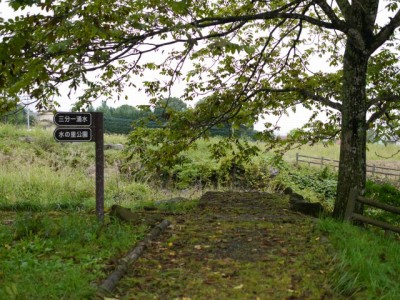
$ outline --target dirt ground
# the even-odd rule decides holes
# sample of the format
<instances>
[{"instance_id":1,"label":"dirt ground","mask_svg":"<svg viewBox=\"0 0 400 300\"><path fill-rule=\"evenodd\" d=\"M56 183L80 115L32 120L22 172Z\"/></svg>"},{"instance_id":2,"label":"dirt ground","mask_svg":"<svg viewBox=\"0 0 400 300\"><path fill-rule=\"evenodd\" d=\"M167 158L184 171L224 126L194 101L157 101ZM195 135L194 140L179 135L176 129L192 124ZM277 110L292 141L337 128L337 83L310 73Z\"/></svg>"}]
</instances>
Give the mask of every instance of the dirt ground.
<instances>
[{"instance_id":1,"label":"dirt ground","mask_svg":"<svg viewBox=\"0 0 400 300\"><path fill-rule=\"evenodd\" d=\"M173 224L159 239L151 244L140 259L134 263L128 273L117 286L114 297L118 299L293 299L342 299L332 289L329 282L332 271L333 252L326 237L315 229L316 220L290 210L286 196L254 192L241 193L235 192L208 192L201 198L197 208L185 214L169 217Z\"/></svg>"}]
</instances>

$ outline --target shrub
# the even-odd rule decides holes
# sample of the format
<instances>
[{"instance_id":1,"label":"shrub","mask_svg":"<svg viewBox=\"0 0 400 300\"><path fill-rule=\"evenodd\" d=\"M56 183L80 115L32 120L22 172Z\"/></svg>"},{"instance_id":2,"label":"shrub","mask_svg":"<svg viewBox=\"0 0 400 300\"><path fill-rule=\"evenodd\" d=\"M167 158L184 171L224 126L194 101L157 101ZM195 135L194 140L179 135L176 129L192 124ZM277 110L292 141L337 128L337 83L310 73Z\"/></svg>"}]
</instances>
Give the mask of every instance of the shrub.
<instances>
[{"instance_id":1,"label":"shrub","mask_svg":"<svg viewBox=\"0 0 400 300\"><path fill-rule=\"evenodd\" d=\"M388 183L378 183L368 180L366 186L366 197L369 198L373 199L377 199L381 202L392 205L396 206L400 206L400 191L394 186Z\"/></svg>"},{"instance_id":2,"label":"shrub","mask_svg":"<svg viewBox=\"0 0 400 300\"><path fill-rule=\"evenodd\" d=\"M395 206L400 207L400 192L397 188L392 185L388 183L378 183L371 181L367 181L366 190L366 198L374 199L380 202ZM383 210L370 207L367 206L367 209L365 210L365 214L374 218L393 224L400 225L400 216L395 214L390 213Z\"/></svg>"},{"instance_id":3,"label":"shrub","mask_svg":"<svg viewBox=\"0 0 400 300\"><path fill-rule=\"evenodd\" d=\"M316 193L320 195L325 199L329 200L333 200L336 195L337 181L336 175L332 172L326 168L325 168L318 172L314 169L309 169L303 168L295 173L290 173L291 179L296 186L300 189L309 189Z\"/></svg>"}]
</instances>

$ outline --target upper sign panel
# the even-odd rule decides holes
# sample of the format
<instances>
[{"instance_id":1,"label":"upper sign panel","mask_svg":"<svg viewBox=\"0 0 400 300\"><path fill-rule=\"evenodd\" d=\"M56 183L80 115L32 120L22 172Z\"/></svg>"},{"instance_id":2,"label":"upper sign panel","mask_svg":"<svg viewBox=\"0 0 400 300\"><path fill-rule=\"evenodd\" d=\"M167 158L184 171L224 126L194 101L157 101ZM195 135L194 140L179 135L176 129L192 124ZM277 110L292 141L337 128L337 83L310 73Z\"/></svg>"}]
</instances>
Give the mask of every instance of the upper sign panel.
<instances>
[{"instance_id":1,"label":"upper sign panel","mask_svg":"<svg viewBox=\"0 0 400 300\"><path fill-rule=\"evenodd\" d=\"M54 123L59 126L91 126L92 124L92 117L91 113L71 112L61 112L54 115Z\"/></svg>"}]
</instances>

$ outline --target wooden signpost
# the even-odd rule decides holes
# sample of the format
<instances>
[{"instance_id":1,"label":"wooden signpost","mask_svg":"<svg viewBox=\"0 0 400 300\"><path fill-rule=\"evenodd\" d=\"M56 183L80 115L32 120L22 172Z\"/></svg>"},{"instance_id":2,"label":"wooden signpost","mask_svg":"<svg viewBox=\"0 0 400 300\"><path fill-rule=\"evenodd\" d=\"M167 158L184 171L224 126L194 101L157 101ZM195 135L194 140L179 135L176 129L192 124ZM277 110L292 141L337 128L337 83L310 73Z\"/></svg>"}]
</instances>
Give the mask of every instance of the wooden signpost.
<instances>
[{"instance_id":1,"label":"wooden signpost","mask_svg":"<svg viewBox=\"0 0 400 300\"><path fill-rule=\"evenodd\" d=\"M103 222L104 216L104 136L103 113L101 112L84 113L78 112L61 112L54 115L54 122L57 126L54 132L54 137L57 142L95 142L96 164L95 162L96 170L96 213L99 221Z\"/></svg>"}]
</instances>

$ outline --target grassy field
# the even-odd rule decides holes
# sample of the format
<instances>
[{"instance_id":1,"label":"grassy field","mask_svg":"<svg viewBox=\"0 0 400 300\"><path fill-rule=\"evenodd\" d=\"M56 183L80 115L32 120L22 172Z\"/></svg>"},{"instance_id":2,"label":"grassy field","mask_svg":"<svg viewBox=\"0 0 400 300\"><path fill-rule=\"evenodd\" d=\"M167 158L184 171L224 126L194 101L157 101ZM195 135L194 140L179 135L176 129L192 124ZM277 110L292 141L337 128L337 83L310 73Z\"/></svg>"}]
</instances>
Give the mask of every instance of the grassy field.
<instances>
[{"instance_id":1,"label":"grassy field","mask_svg":"<svg viewBox=\"0 0 400 300\"><path fill-rule=\"evenodd\" d=\"M2 167L0 171L0 181L5 184L0 185L0 208L11 209L22 206L35 210L49 209L66 208L78 208L92 209L95 196L95 185L94 181L95 169L95 152L93 143L58 143L54 141L51 131L35 130L29 131L11 126L0 126L0 160ZM149 200L156 195L147 185L122 178L118 166L125 156L120 150L106 150L105 155L105 174L106 206L110 206L117 202L121 204L133 198L137 200ZM125 138L117 135L105 135L105 143L124 143ZM135 203L129 203L129 207ZM31 138L27 142L27 137Z\"/></svg>"},{"instance_id":2,"label":"grassy field","mask_svg":"<svg viewBox=\"0 0 400 300\"><path fill-rule=\"evenodd\" d=\"M0 299L88 299L94 292L99 279L104 278L108 271L105 266L131 248L148 230L145 225L135 227L113 222L106 216L104 224L99 224L94 213L95 193L93 173L94 167L94 145L90 143L62 144L54 142L51 131L33 130L28 132L22 128L0 125L0 132L0 282ZM107 198L106 208L110 206L120 194L127 193L119 199L124 202L129 194L136 193L144 200L151 197L150 188L141 184L117 180L114 163L121 156L118 152L111 150L107 152L106 182ZM122 143L124 138L117 136L106 136L107 143Z\"/></svg>"},{"instance_id":3,"label":"grassy field","mask_svg":"<svg viewBox=\"0 0 400 300\"><path fill-rule=\"evenodd\" d=\"M374 164L378 166L400 169L400 145L390 144L386 145L380 144L367 144L367 164L371 165ZM316 157L323 157L327 159L335 160L339 160L340 152L340 145L336 144L333 144L326 146L322 144L315 144L317 145L309 146L305 145L298 149L291 150L287 152L284 156L285 160L292 163L296 162L296 153L303 155L311 156Z\"/></svg>"},{"instance_id":4,"label":"grassy field","mask_svg":"<svg viewBox=\"0 0 400 300\"><path fill-rule=\"evenodd\" d=\"M0 299L86 299L94 294L99 279L104 278L107 273L105 266L122 255L134 244L141 239L147 230L145 226L135 227L117 223L106 220L104 225L99 224L92 214L83 212L64 212L16 213L8 213L0 212L0 259L2 267L0 273Z\"/></svg>"},{"instance_id":5,"label":"grassy field","mask_svg":"<svg viewBox=\"0 0 400 300\"><path fill-rule=\"evenodd\" d=\"M90 297L95 289L95 284L110 271L105 266L124 253L148 231L146 226L133 227L111 222L107 217L103 226L95 218L94 143L56 143L51 132L35 129L28 132L23 128L0 124L0 266L0 299L27 299L34 298L57 299L73 299ZM220 190L257 190L273 192L279 187L290 186L312 201L319 201L328 209L332 207L336 186L336 173L324 168L293 167L295 153L338 159L338 144L327 147L318 145L288 152L282 161L276 158L272 152L263 152L250 163L235 166L236 173L232 173L232 156L216 161L209 158L208 143L219 142L216 137L207 142L199 140L197 148L186 153L186 162L175 166L165 178L144 169L139 160L127 160L127 153L116 150L107 150L105 154L105 206L107 210L113 203L133 208L140 208L157 200L180 196L195 199L207 190L216 188ZM336 223L328 220L322 221L321 230L328 234L337 252L337 274L333 284L346 295L362 291L367 299L393 299L398 290L389 286L398 279L398 240L394 237L386 240L379 231L365 232L346 225ZM395 165L400 161L399 146L369 145L368 160ZM105 142L126 144L126 137L117 135L105 135ZM378 260L369 269L363 269L371 256ZM270 168L279 168L278 176L271 176ZM355 243L346 243L341 236L351 239ZM390 189L382 188L380 193L386 193ZM382 247L393 249L383 253ZM362 250L355 244L359 239ZM50 278L60 278L56 283ZM174 210L173 206L164 209ZM382 286L388 289L384 292Z\"/></svg>"}]
</instances>

